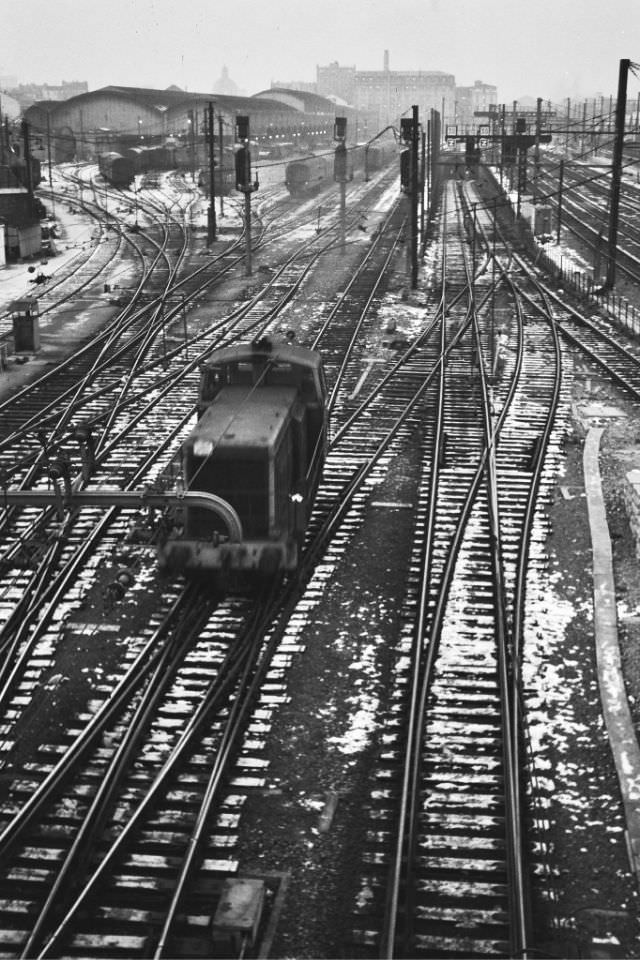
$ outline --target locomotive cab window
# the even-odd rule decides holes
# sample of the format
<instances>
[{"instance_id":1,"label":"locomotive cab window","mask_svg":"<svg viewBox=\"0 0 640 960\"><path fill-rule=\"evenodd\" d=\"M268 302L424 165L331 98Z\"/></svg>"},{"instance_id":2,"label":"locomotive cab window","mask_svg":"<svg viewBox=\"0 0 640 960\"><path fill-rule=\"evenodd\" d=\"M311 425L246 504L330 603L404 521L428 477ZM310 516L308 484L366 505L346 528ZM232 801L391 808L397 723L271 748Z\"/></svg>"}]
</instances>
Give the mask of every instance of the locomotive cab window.
<instances>
[{"instance_id":1,"label":"locomotive cab window","mask_svg":"<svg viewBox=\"0 0 640 960\"><path fill-rule=\"evenodd\" d=\"M285 363L280 363L276 364L270 364L267 369L265 379L265 385L279 386L294 385L296 381L295 369L291 364Z\"/></svg>"},{"instance_id":2,"label":"locomotive cab window","mask_svg":"<svg viewBox=\"0 0 640 960\"><path fill-rule=\"evenodd\" d=\"M318 387L315 379L313 370L306 368L303 371L300 386L300 391L302 399L307 402L312 401L318 402Z\"/></svg>"}]
</instances>

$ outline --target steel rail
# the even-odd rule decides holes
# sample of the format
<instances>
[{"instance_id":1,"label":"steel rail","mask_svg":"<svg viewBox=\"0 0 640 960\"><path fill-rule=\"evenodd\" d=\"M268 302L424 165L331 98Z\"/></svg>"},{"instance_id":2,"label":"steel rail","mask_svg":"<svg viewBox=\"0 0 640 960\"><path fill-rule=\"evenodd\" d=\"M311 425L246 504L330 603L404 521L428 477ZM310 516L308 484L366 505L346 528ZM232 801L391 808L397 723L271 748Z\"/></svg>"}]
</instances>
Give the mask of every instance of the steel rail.
<instances>
[{"instance_id":1,"label":"steel rail","mask_svg":"<svg viewBox=\"0 0 640 960\"><path fill-rule=\"evenodd\" d=\"M517 881L510 889L516 936L512 946L512 956L528 956L532 932L531 928L529 883L522 869L523 833L520 825L522 801L518 771L522 769L520 746L526 734L521 701L521 660L526 590L527 558L534 515L546 452L557 413L562 383L562 366L558 330L561 326L553 317L545 296L546 290L527 263L516 256L517 262L540 293L546 305L542 310L522 287L511 278L507 269L498 262L498 267L504 281L512 291L517 312L519 331L523 331L523 317L521 303L524 299L539 310L550 327L553 352L555 358L553 384L545 421L534 451L531 469L532 474L523 518L516 565L514 594L512 603L511 636L504 628L500 646L503 691L511 698L507 705L509 739L505 751L505 760L509 773L508 782L512 816L510 821L517 827L512 834L511 870L515 873ZM491 507L493 536L499 544L499 490L496 472L495 456L491 458ZM503 565L496 563L496 585ZM489 436L490 426L487 421L485 429ZM482 229L483 239L487 243L486 235ZM503 619L506 628L506 615Z\"/></svg>"},{"instance_id":2,"label":"steel rail","mask_svg":"<svg viewBox=\"0 0 640 960\"><path fill-rule=\"evenodd\" d=\"M532 477L522 523L513 597L512 630L510 655L512 676L511 683L511 714L515 721L515 735L512 745L514 770L523 769L523 750L530 745L522 700L522 665L528 558L534 519L547 451L558 412L562 387L562 352L558 331L549 306L548 319L555 362L552 392L549 399L548 414L533 455L531 467ZM529 918L531 914L530 894L523 877L523 892L528 901L523 904L526 917L521 944L522 956L532 955L523 948L533 941ZM513 799L521 807L524 802L524 798L519 795Z\"/></svg>"},{"instance_id":3,"label":"steel rail","mask_svg":"<svg viewBox=\"0 0 640 960\"><path fill-rule=\"evenodd\" d=\"M608 347L616 352L637 371L640 372L640 359L592 321L585 317L578 311L563 301L561 297L540 281L536 281L539 288L544 294L546 298L568 313L577 322L588 330L599 340L605 342ZM634 399L640 400L640 384L637 388L623 375L587 344L569 331L560 319L556 318L554 322L563 338L576 347L593 362L604 370L609 377L630 393ZM538 304L530 295L523 291L522 296L544 319L546 310Z\"/></svg>"},{"instance_id":4,"label":"steel rail","mask_svg":"<svg viewBox=\"0 0 640 960\"><path fill-rule=\"evenodd\" d=\"M416 766L419 762L416 744L419 736L418 727L420 712L418 708L422 675L423 639L426 629L428 585L430 581L434 543L433 538L445 433L444 428L444 414L446 371L445 359L446 345L446 331L445 316L447 263L446 240L446 222L447 198L445 194L443 218L444 228L441 262L442 288L440 323L440 354L437 364L437 401L429 483L429 503L421 562L418 608L412 638L411 658L416 667L412 672L408 711L407 742L401 789L401 798L397 826L397 842L389 874L388 892L379 953L380 957L394 957L396 946L405 854L405 841L409 824L415 822L417 796L410 786L416 779ZM407 913L411 912L410 895L408 891Z\"/></svg>"},{"instance_id":5,"label":"steel rail","mask_svg":"<svg viewBox=\"0 0 640 960\"><path fill-rule=\"evenodd\" d=\"M331 515L325 518L323 526L305 552L298 577L291 580L286 587L284 597L279 598L277 608L281 622L280 633L284 630L286 619L284 608L291 610L297 601L302 583L310 578L321 554L351 506L352 500L415 406L423 397L428 385L424 383L398 416L394 424L369 460L354 474L348 488L342 491ZM216 763L207 787L204 801L197 819L172 899L170 910L166 917L154 956L159 957L164 956L169 948L169 937L192 870L197 860L197 850L202 838L202 830L222 777L224 768ZM82 894L43 947L39 956L48 956L58 947L68 925L99 882L108 866L107 861L116 856L149 804L154 803L154 794L160 789L159 774L150 793L146 796L109 853L85 885ZM244 705L247 696L237 696L235 702L245 715ZM272 630L269 646L273 650L280 634ZM187 746L181 741L175 752L184 750ZM193 722L194 728L200 722L197 716ZM224 754L228 754L228 747L224 747ZM196 730L190 730L189 737Z\"/></svg>"},{"instance_id":6,"label":"steel rail","mask_svg":"<svg viewBox=\"0 0 640 960\"><path fill-rule=\"evenodd\" d=\"M494 426L490 422L486 384L484 390L485 432L491 427L491 434L485 438L487 442L474 478L469 487L465 504L449 551L438 599L431 626L430 639L425 658L422 691L419 699L421 712L425 709L427 691L438 645L438 638L444 610L444 598L447 594L461 540L461 535L483 478L488 470L491 477L492 468L490 460L502 423L505 419L510 401L506 402ZM416 841L415 826L408 824L398 832L400 853L396 852L396 877L392 903L388 910L387 925L381 945L381 956L394 956L398 934L396 917L399 906L399 892L402 880L397 864L402 864L406 876L404 884L406 893L405 916L406 928L399 948L402 956L407 954L412 911L410 893L413 856L410 852L404 853L404 833L408 833L408 852L414 848ZM404 797L417 795L417 785L419 781L419 764L417 747L412 749L410 744L406 753ZM494 495L491 512L493 516L492 525L494 542L499 533L497 502ZM515 898L517 939L523 926L518 919L524 913L520 908L521 899L519 895ZM506 628L506 613L501 599L499 615L502 636L504 641ZM503 654L501 671L504 691L507 683L507 658ZM498 554L494 553L494 569L502 582L502 564ZM520 832L517 826L520 812L516 810L514 846L519 847ZM513 398L519 374L517 368L511 382L509 396ZM418 699L416 692L417 685L414 679L411 701L415 710ZM413 729L417 730L421 726L415 714ZM517 862L522 858L519 849L515 855ZM511 758L507 749L506 761L510 765ZM511 795L517 797L517 790L511 788ZM413 773L409 776L406 771L410 766ZM503 651L507 648L503 642ZM426 596L423 601L426 607Z\"/></svg>"},{"instance_id":7,"label":"steel rail","mask_svg":"<svg viewBox=\"0 0 640 960\"><path fill-rule=\"evenodd\" d=\"M7 857L9 850L17 841L68 776L70 769L82 760L95 741L118 716L129 702L137 689L144 683L149 671L153 671L155 662L162 656L163 647L160 641L168 632L183 609L189 609L194 595L194 584L187 584L172 605L162 623L158 625L115 688L49 773L40 785L0 832L0 862Z\"/></svg>"},{"instance_id":8,"label":"steel rail","mask_svg":"<svg viewBox=\"0 0 640 960\"><path fill-rule=\"evenodd\" d=\"M142 821L158 804L167 787L178 774L188 752L198 749L192 745L194 740L202 735L208 735L211 727L211 712L222 700L221 713L226 713L218 751L206 793L206 803L211 803L211 781L215 778L217 788L228 763L232 745L237 742L241 732L238 717L243 720L247 712L243 704L246 699L248 708L248 688L255 663L257 651L265 630L265 621L273 611L267 602L254 604L242 638L233 644L223 670L216 681L207 689L198 706L158 771L149 790L141 800L114 841L89 876L83 878L83 885L61 919L39 947L38 957L47 957L58 948L87 899L94 899L98 885L112 868L136 830L142 829ZM185 861L188 872L191 867L191 855ZM194 846L194 834L192 830L189 850ZM199 828L201 818L197 815L195 827Z\"/></svg>"},{"instance_id":9,"label":"steel rail","mask_svg":"<svg viewBox=\"0 0 640 960\"><path fill-rule=\"evenodd\" d=\"M345 508L343 503L341 506L341 510L344 509L346 509L346 506ZM368 466L369 466L370 469L373 462L373 459ZM390 442L390 440L391 434L389 436L389 440L386 442ZM416 403L417 401L417 397L415 401Z\"/></svg>"},{"instance_id":10,"label":"steel rail","mask_svg":"<svg viewBox=\"0 0 640 960\"><path fill-rule=\"evenodd\" d=\"M291 263L320 240L332 235L333 225L327 225L319 233L291 255L269 280L265 287L229 317L225 318L218 325L229 331L229 322L234 318L236 323L262 299L264 292L274 286ZM71 357L8 400L4 404L0 403L0 410L9 406L38 387L46 380L50 379L65 367L73 363L75 357L95 347L96 339L92 343L87 345ZM75 387L72 387L42 410L13 434L0 441L0 450L8 446L33 426L37 418L39 426L43 416L63 399L74 392ZM116 354L111 352L107 363L101 364L97 360L82 382L88 382L88 377L94 377L132 349L136 341L132 341L119 349ZM189 301L194 299L214 282L219 280L243 260L241 255L231 263L225 263L223 270L214 277L208 277L189 296ZM210 264L206 263L186 277L177 280L170 290L172 294L210 268ZM162 304L164 298L158 296L153 303L145 306L135 318L142 320L151 309L158 309ZM167 325L184 308L180 305L170 309L164 321ZM271 320L273 316L288 301L282 296L281 305L273 308L264 322ZM304 279L304 274L299 278L297 283L288 293L289 300ZM333 246L333 241L328 241L316 255L316 259L324 252ZM230 253L229 248L214 258L214 262L221 261ZM103 348L104 355L112 348L112 340L107 340ZM197 337L191 339L190 343L195 343L198 339L208 336L206 331ZM170 356L179 354L182 348L177 348ZM241 240L237 240L232 249L240 245ZM119 386L119 381L114 383L112 388ZM159 364L163 361L159 358L154 363ZM275 243L277 238L273 238L268 242ZM355 214L352 223L358 222ZM120 331L116 331L117 335L121 335ZM137 339L144 335L143 331Z\"/></svg>"},{"instance_id":11,"label":"steel rail","mask_svg":"<svg viewBox=\"0 0 640 960\"><path fill-rule=\"evenodd\" d=\"M120 742L103 774L97 790L65 856L60 863L56 878L43 905L39 910L20 956L26 958L36 954L52 924L52 919L62 911L83 884L88 861L116 800L116 792L133 760L143 734L150 724L155 710L178 669L209 611L209 603L196 593L190 584L188 605L188 622L184 627L179 624L171 637L148 667L145 687ZM65 780L73 773L67 766ZM41 814L42 806L36 811Z\"/></svg>"},{"instance_id":12,"label":"steel rail","mask_svg":"<svg viewBox=\"0 0 640 960\"><path fill-rule=\"evenodd\" d=\"M505 753L509 771L509 792L511 797L512 821L517 827L512 836L512 869L516 872L517 882L511 889L516 938L512 946L513 956L528 956L532 932L531 928L529 883L522 870L523 835L520 823L522 800L518 772L523 767L519 748L526 736L521 700L521 671L522 637L526 592L527 558L536 503L547 449L558 409L562 382L562 365L558 331L562 329L552 313L547 301L546 290L527 263L516 255L516 259L529 280L539 291L546 305L541 309L519 283L514 281L505 267L498 262L498 268L504 281L512 291L516 308L520 331L524 329L521 301L525 299L540 312L550 327L554 360L553 386L548 402L546 418L532 456L531 477L523 518L516 565L514 594L512 604L511 637L504 631L501 647L501 669L503 677L503 688L511 698L508 707L510 736ZM495 492L491 499L493 516L499 516L499 490L494 457L492 465L492 482ZM494 537L499 536L500 524L493 521ZM482 230L484 242L488 244L485 232ZM491 426L487 422L487 435Z\"/></svg>"},{"instance_id":13,"label":"steel rail","mask_svg":"<svg viewBox=\"0 0 640 960\"><path fill-rule=\"evenodd\" d=\"M24 597L19 607L18 625L12 640L12 633L8 623L2 632L6 639L2 646L5 656L0 673L0 679L5 683L0 690L0 706L4 703L10 692L22 662L26 660L32 647L37 641L40 631L44 630L52 615L66 585L77 572L85 558L95 546L96 542L110 526L116 514L116 508L109 507L107 512L97 524L90 537L83 536L79 550L68 560L64 568L53 576L53 570L44 565L38 570L41 586L32 597ZM131 481L130 487L140 482L145 473L192 415L190 411L138 469ZM38 623L36 629L31 630L34 620ZM71 523L71 514L65 521ZM17 651L22 643L19 657Z\"/></svg>"},{"instance_id":14,"label":"steel rail","mask_svg":"<svg viewBox=\"0 0 640 960\"><path fill-rule=\"evenodd\" d=\"M527 884L524 868L524 843L520 797L520 777L517 746L519 741L517 725L518 712L514 712L512 700L513 688L511 679L513 642L508 625L504 565L500 519L499 488L496 467L496 444L499 440L494 426L478 324L474 321L477 348L480 359L484 429L488 454L486 462L486 477L488 496L490 543L496 636L503 723L502 729L506 807L508 811L506 832L508 888L511 921L509 925L511 957L527 957L530 929ZM523 350L521 315L518 311L520 341L517 367L514 380L520 378Z\"/></svg>"},{"instance_id":15,"label":"steel rail","mask_svg":"<svg viewBox=\"0 0 640 960\"><path fill-rule=\"evenodd\" d=\"M325 244L320 250L315 252L314 257L297 278L296 283L291 286L289 290L279 296L278 301L268 312L267 319L275 314L284 307L300 284L313 264L331 244ZM179 382L205 358L212 348L210 343L201 353L170 378L162 377L164 385L162 392L165 393ZM302 250L298 249L277 272L275 276L271 278L265 289L269 289L273 286L289 264L294 263L300 256ZM254 297L249 305L242 308L237 312L236 323L250 310L253 303L258 303L264 295L264 290L259 295ZM130 426L141 418L143 411L152 404L149 400L142 409L137 409L134 420L130 422ZM123 403L120 401L113 406L114 413L122 408ZM314 238L307 246L312 248L317 242L318 238ZM322 238L331 232L328 228L321 233ZM119 433L120 439L126 432L126 428L122 428ZM98 450L96 461L100 462L101 454ZM111 441L110 447L114 445L118 438ZM95 396L93 392L87 403ZM105 430L100 440L104 441ZM103 447L102 453L106 453L107 448ZM229 327L227 322L226 327L228 333ZM34 477L33 471L29 476Z\"/></svg>"},{"instance_id":16,"label":"steel rail","mask_svg":"<svg viewBox=\"0 0 640 960\"><path fill-rule=\"evenodd\" d=\"M196 356L187 364L182 368L177 377L165 385L163 392L166 393L181 379L197 366L198 362L206 356L206 349L200 356ZM141 419L144 413L145 409L149 409L152 404L149 400L144 407L136 411L136 416L132 422ZM281 295L278 303L283 304L287 301L289 294ZM105 448L102 453L97 459L97 463L102 459L102 455L106 455L109 448ZM286 262L290 263L296 260L296 253ZM119 436L122 437L126 431L124 427ZM19 499L17 494L12 496L14 501ZM112 441L111 446L115 445L117 438ZM326 249L326 246L321 249L320 254ZM302 282L299 277L297 283ZM43 579L42 573L39 580ZM153 402L157 402L157 396ZM304 274L308 268L305 268ZM271 283L275 282L272 279ZM29 494L26 498L29 499Z\"/></svg>"}]
</instances>

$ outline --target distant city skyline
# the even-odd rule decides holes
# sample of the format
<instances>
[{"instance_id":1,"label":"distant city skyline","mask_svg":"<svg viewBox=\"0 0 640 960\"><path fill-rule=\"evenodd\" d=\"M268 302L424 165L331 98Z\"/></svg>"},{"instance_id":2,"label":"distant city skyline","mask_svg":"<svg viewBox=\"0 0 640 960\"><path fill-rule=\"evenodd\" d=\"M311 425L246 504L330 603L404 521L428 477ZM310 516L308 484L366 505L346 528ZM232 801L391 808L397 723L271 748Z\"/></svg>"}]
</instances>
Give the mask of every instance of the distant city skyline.
<instances>
[{"instance_id":1,"label":"distant city skyline","mask_svg":"<svg viewBox=\"0 0 640 960\"><path fill-rule=\"evenodd\" d=\"M498 87L498 101L506 103L528 96L554 101L616 95L620 59L640 60L640 17L636 0L612 0L604 7L599 0L515 0L364 0L246 0L241 4L224 4L207 0L111 0L107 7L78 0L1 0L0 75L15 75L20 83L56 84L62 81L86 80L91 91L110 84L164 89L173 84L190 91L211 92L226 65L230 79L249 95L269 87L274 80L315 82L316 67L335 62L361 70L382 70L385 49L389 51L391 71L442 71L453 74L459 86L471 85L478 80ZM628 98L638 97L640 79L633 71L629 78Z\"/></svg>"}]
</instances>

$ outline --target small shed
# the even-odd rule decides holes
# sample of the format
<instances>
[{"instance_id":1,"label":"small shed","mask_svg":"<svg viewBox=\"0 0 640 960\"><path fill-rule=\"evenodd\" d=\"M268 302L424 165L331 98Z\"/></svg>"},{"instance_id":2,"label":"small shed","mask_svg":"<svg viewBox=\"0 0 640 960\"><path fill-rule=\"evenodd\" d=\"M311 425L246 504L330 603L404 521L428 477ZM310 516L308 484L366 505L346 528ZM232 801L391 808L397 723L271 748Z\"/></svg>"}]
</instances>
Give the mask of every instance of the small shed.
<instances>
[{"instance_id":1,"label":"small shed","mask_svg":"<svg viewBox=\"0 0 640 960\"><path fill-rule=\"evenodd\" d=\"M12 319L14 342L14 351L18 353L27 352L36 353L40 347L39 318L39 300L34 297L26 297L12 302L8 308Z\"/></svg>"}]
</instances>

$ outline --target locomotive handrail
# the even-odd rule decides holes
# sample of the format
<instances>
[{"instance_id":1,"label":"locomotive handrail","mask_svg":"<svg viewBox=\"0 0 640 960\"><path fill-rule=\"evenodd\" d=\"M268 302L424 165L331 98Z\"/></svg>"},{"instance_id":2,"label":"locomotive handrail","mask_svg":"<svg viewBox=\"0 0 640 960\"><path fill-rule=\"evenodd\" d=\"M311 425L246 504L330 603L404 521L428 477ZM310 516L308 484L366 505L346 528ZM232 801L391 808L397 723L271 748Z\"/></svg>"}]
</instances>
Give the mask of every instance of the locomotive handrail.
<instances>
[{"instance_id":1,"label":"locomotive handrail","mask_svg":"<svg viewBox=\"0 0 640 960\"><path fill-rule=\"evenodd\" d=\"M2 498L5 507L10 505L39 506L59 505L78 507L84 506L125 507L153 507L186 506L199 507L213 512L222 518L228 528L230 542L241 542L243 538L242 523L235 509L225 500L217 495L201 491L189 491L181 494L150 492L146 489L126 491L111 489L85 490L62 492L58 489L47 490L8 488L2 491Z\"/></svg>"}]
</instances>

